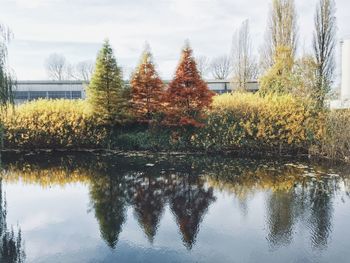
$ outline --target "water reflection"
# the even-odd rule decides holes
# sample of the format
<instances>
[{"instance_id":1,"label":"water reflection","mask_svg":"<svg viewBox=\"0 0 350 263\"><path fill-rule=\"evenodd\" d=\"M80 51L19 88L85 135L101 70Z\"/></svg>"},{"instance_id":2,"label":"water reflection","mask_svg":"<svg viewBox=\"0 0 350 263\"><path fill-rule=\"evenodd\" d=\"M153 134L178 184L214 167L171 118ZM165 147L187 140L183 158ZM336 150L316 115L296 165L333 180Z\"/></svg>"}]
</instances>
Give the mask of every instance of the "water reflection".
<instances>
[{"instance_id":1,"label":"water reflection","mask_svg":"<svg viewBox=\"0 0 350 263\"><path fill-rule=\"evenodd\" d=\"M7 222L7 213L6 200L3 192L2 185L2 179L0 179L0 262L5 263L22 263L25 259L25 255L23 247L22 237L21 230L18 230L18 233L15 233L13 229L8 229Z\"/></svg>"},{"instance_id":2,"label":"water reflection","mask_svg":"<svg viewBox=\"0 0 350 263\"><path fill-rule=\"evenodd\" d=\"M327 249L332 233L335 196L341 195L344 202L348 199L350 190L350 181L348 177L335 174L347 174L342 170L348 167L338 167L338 171L333 171L328 168L297 161L290 163L283 161L250 160L195 157L143 156L114 156L90 154L69 156L56 154L40 157L34 155L22 156L8 156L4 158L6 172L3 179L10 182L20 181L31 184L39 184L43 187L70 184L79 182L88 185L90 194L90 207L99 223L101 236L110 248L117 248L119 237L127 220L127 208L132 207L134 217L150 243L154 242L165 208L169 207L180 232L184 246L189 250L195 246L200 227L211 206L217 201L216 193L223 192L239 201L242 213L245 217L249 212L248 198L265 192L266 236L270 249L274 250L288 246L294 241L297 224L302 224L307 229L311 246L316 249L323 250Z\"/></svg>"}]
</instances>

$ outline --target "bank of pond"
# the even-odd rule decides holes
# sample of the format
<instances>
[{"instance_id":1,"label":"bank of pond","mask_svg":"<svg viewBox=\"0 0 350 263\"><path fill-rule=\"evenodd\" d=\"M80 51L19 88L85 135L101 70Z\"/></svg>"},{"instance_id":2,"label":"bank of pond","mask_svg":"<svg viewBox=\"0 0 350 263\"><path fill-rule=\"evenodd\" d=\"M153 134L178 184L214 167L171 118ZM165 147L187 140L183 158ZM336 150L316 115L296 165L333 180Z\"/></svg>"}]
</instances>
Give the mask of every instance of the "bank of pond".
<instances>
[{"instance_id":1,"label":"bank of pond","mask_svg":"<svg viewBox=\"0 0 350 263\"><path fill-rule=\"evenodd\" d=\"M133 152L116 154L105 152L96 153L78 152L25 153L5 152L2 156L2 178L0 183L2 200L1 207L2 223L7 230L1 234L10 233L10 242L14 249L1 251L2 258L11 257L13 262L113 262L117 261L140 262L172 262L212 262L220 257L220 262L246 261L272 262L291 261L347 262L350 255L348 250L350 213L350 167L343 164L333 165L301 159L251 159L220 156L212 157L201 155L175 155Z\"/></svg>"},{"instance_id":2,"label":"bank of pond","mask_svg":"<svg viewBox=\"0 0 350 263\"><path fill-rule=\"evenodd\" d=\"M315 156L348 161L350 156L350 121L350 110L344 110L334 111L316 108L310 100L286 95L270 95L262 96L258 94L242 93L233 93L215 96L211 108L206 110L200 117L198 125L168 125L162 122L162 115L154 116L153 121L143 122L131 117L127 121L108 124L102 123L86 101L52 100L38 100L12 108L2 117L3 135L3 146L7 149L27 150L44 149L101 149L124 150L175 151L198 152L234 152L240 155L275 154L308 154Z\"/></svg>"}]
</instances>

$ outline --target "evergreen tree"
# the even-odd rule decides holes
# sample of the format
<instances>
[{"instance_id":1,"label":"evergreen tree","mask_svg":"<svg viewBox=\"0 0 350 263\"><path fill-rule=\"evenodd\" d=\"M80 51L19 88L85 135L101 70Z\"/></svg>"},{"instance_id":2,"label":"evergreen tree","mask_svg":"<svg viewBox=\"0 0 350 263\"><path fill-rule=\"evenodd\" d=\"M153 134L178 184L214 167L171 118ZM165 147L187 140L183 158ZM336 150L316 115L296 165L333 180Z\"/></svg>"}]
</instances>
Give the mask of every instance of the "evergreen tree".
<instances>
[{"instance_id":1,"label":"evergreen tree","mask_svg":"<svg viewBox=\"0 0 350 263\"><path fill-rule=\"evenodd\" d=\"M139 65L133 74L131 80L131 87L132 107L134 116L141 122L151 122L154 118L156 113L160 112L162 105L162 99L164 92L164 88L163 83L156 71L155 66L152 59L152 55L147 45L142 55L141 60Z\"/></svg>"},{"instance_id":2,"label":"evergreen tree","mask_svg":"<svg viewBox=\"0 0 350 263\"><path fill-rule=\"evenodd\" d=\"M195 60L192 54L193 52L189 45L187 43L185 47L182 51L182 56L174 78L170 84L166 93L166 102L167 106L165 123L168 125L193 126L200 126L203 115L203 110L210 107L214 93L210 91L206 83L201 78L200 74L197 69Z\"/></svg>"},{"instance_id":3,"label":"evergreen tree","mask_svg":"<svg viewBox=\"0 0 350 263\"><path fill-rule=\"evenodd\" d=\"M92 108L94 114L98 116L101 123L107 125L113 126L126 120L128 116L128 100L126 96L127 92L123 82L121 69L118 66L111 47L108 40L106 40L103 45L103 46L98 55L94 72L89 86L87 92L88 96L88 100Z\"/></svg>"}]
</instances>

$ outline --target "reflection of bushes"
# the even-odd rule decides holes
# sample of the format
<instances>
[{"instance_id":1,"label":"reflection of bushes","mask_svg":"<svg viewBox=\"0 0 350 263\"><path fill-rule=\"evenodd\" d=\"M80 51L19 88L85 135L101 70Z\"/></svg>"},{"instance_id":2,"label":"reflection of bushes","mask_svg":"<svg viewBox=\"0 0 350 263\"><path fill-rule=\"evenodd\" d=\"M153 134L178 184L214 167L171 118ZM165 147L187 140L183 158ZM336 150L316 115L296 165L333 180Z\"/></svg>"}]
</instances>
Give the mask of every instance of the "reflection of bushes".
<instances>
[{"instance_id":1,"label":"reflection of bushes","mask_svg":"<svg viewBox=\"0 0 350 263\"><path fill-rule=\"evenodd\" d=\"M301 162L288 163L282 160L276 161L237 159L220 157L214 158L199 156L164 156L156 157L137 154L133 156L110 156L91 154L83 154L68 156L60 156L49 154L45 156L13 156L14 162L5 156L5 180L14 181L19 180L26 183L38 183L44 186L57 184L62 185L77 182L85 182L90 188L91 206L100 225L101 235L109 246L115 247L126 218L127 206L134 208L134 216L150 242L154 240L165 206L169 205L181 232L184 244L189 249L193 246L202 221L210 206L215 200L215 191L224 191L235 196L243 203L251 196L261 191L269 192L266 203L269 244L273 247L289 244L293 238L294 226L298 220L306 220L310 226L311 242L317 249L327 246L329 235L332 228L332 214L333 198L340 188L350 189L349 178L324 176L327 171L327 167L311 165L306 166ZM339 171L332 171L332 173L341 172L341 166Z\"/></svg>"}]
</instances>

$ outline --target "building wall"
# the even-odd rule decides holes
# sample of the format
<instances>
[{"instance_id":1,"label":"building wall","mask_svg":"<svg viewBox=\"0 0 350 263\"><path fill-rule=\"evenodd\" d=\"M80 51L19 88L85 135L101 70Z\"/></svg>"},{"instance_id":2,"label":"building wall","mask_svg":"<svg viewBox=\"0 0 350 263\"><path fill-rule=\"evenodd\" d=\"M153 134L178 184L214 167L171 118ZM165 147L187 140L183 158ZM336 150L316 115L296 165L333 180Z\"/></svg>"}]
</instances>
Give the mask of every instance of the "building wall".
<instances>
[{"instance_id":1,"label":"building wall","mask_svg":"<svg viewBox=\"0 0 350 263\"><path fill-rule=\"evenodd\" d=\"M69 99L86 99L86 94L85 89L88 84L81 81L18 81L14 91L15 102L17 104L41 98L52 99L58 99L62 98ZM228 81L224 80L209 80L207 82L209 89L219 94L230 92L236 88L233 84ZM248 82L248 90L255 93L258 89L258 84L256 81ZM169 83L169 81L165 81L165 83Z\"/></svg>"}]
</instances>

